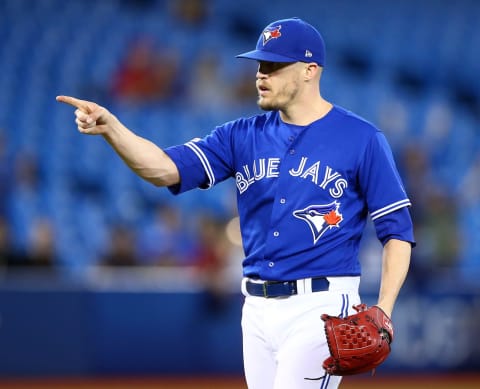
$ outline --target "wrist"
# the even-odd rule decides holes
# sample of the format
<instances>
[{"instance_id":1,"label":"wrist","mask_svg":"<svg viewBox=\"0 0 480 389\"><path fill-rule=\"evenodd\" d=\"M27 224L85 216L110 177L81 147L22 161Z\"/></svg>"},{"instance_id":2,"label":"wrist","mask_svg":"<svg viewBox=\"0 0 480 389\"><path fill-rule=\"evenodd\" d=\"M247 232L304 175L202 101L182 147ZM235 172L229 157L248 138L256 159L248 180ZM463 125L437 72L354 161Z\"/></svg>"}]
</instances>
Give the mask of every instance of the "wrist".
<instances>
[{"instance_id":1,"label":"wrist","mask_svg":"<svg viewBox=\"0 0 480 389\"><path fill-rule=\"evenodd\" d=\"M378 303L374 305L379 308L387 317L391 318L393 309L394 308L390 305L379 302Z\"/></svg>"}]
</instances>

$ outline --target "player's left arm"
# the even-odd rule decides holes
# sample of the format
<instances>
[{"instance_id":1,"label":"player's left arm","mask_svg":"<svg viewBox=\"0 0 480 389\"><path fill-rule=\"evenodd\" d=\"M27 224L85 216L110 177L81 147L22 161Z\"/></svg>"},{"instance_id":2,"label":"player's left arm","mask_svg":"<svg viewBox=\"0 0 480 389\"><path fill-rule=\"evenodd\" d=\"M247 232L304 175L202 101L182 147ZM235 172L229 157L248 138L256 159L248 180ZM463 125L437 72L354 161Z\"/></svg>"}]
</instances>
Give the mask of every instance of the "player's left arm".
<instances>
[{"instance_id":1,"label":"player's left arm","mask_svg":"<svg viewBox=\"0 0 480 389\"><path fill-rule=\"evenodd\" d=\"M382 269L379 295L377 305L390 317L391 317L395 302L402 286L406 278L409 269L412 246L411 243L397 239L392 238L386 242L383 249L382 262Z\"/></svg>"},{"instance_id":2,"label":"player's left arm","mask_svg":"<svg viewBox=\"0 0 480 389\"><path fill-rule=\"evenodd\" d=\"M401 178L397 169L391 149L383 133L378 132L371 138L364 155L360 171L360 184L364 191L372 220L375 226L377 236L383 246L381 281L377 305L390 317L392 313L397 297L408 273L412 248L415 244L413 225L409 209L411 203L405 191Z\"/></svg>"}]
</instances>

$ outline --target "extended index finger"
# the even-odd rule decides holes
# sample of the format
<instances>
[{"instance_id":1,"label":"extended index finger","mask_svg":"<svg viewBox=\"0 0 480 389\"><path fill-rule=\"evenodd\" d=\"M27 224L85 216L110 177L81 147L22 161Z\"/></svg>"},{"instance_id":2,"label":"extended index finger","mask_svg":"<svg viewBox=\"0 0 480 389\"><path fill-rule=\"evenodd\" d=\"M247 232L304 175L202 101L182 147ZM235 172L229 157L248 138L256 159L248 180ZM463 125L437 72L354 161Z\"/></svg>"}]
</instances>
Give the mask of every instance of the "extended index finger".
<instances>
[{"instance_id":1,"label":"extended index finger","mask_svg":"<svg viewBox=\"0 0 480 389\"><path fill-rule=\"evenodd\" d=\"M91 113L92 111L91 103L87 101L68 96L61 95L56 97L57 102L62 102L68 104L81 110L85 112L86 113Z\"/></svg>"}]
</instances>

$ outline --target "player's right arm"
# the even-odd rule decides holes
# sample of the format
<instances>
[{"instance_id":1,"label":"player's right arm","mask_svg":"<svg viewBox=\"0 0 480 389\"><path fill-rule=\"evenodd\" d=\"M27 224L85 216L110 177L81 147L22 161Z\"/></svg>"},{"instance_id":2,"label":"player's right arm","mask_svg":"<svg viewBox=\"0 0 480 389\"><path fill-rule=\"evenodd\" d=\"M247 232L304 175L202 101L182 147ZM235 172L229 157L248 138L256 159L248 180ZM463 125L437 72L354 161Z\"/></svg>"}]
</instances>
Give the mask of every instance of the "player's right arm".
<instances>
[{"instance_id":1,"label":"player's right arm","mask_svg":"<svg viewBox=\"0 0 480 389\"><path fill-rule=\"evenodd\" d=\"M170 186L180 183L180 176L176 165L164 151L153 143L146 139L136 135L121 123L116 116L111 113L105 108L93 102L82 100L68 96L57 96L56 100L71 105L76 108L75 112L76 122L79 132L91 135L102 135L105 139L128 166L139 176L157 186Z\"/></svg>"}]
</instances>

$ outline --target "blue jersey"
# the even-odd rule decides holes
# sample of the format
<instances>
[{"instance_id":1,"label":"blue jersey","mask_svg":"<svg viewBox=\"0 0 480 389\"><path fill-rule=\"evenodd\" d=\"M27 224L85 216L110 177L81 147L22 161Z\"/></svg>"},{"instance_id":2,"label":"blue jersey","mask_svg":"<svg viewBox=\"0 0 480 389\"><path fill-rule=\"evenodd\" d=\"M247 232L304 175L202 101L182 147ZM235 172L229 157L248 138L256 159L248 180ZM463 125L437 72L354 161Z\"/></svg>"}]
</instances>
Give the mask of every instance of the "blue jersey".
<instances>
[{"instance_id":1,"label":"blue jersey","mask_svg":"<svg viewBox=\"0 0 480 389\"><path fill-rule=\"evenodd\" d=\"M237 200L245 257L243 264L243 275L268 280L289 280L320 276L337 276L360 275L359 247L368 214L378 227L376 233L414 243L412 227L407 207L411 205L403 187L389 146L382 132L370 123L335 105L327 115L307 126L298 126L284 123L276 111L234 121L221 125L203 139L198 139L165 150L178 167L181 183L169 189L176 194L195 188L208 188L228 178L234 178L237 186Z\"/></svg>"}]
</instances>

